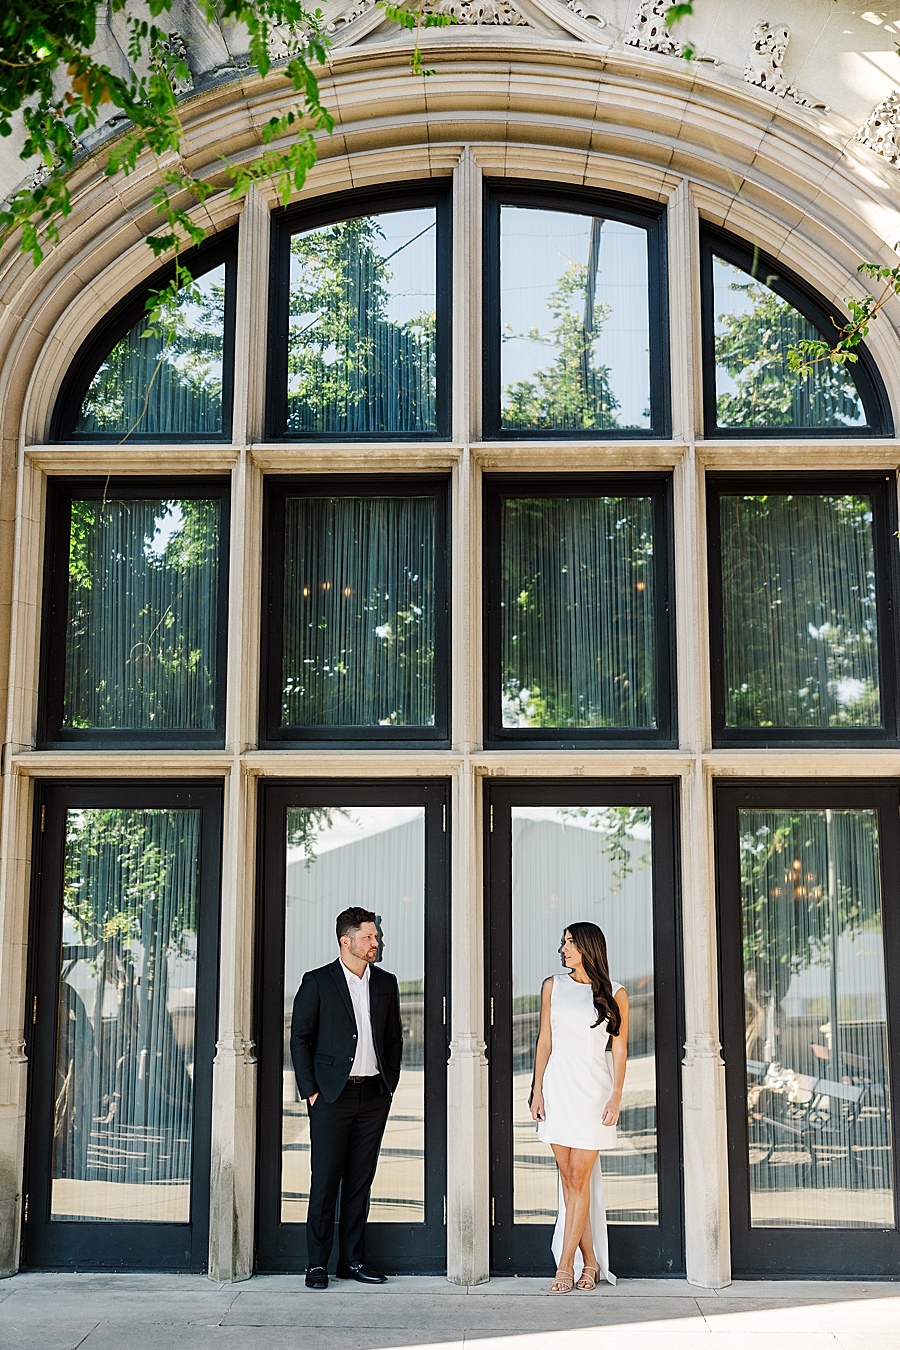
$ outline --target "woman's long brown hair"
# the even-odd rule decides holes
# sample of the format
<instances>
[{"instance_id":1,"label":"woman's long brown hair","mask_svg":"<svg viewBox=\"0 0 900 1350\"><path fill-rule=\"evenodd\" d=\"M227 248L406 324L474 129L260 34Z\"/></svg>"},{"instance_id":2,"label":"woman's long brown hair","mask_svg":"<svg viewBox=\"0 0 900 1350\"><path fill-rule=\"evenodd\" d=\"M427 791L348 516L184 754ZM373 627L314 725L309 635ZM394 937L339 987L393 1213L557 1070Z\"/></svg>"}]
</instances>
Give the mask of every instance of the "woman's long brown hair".
<instances>
[{"instance_id":1,"label":"woman's long brown hair","mask_svg":"<svg viewBox=\"0 0 900 1350\"><path fill-rule=\"evenodd\" d=\"M618 1035L621 1024L621 1013L613 994L611 978L609 972L606 941L603 931L595 924L589 921L581 921L568 925L563 935L565 942L565 932L569 933L582 958L585 971L590 980L597 1020L592 1026L596 1027L606 1020L610 1036Z\"/></svg>"}]
</instances>

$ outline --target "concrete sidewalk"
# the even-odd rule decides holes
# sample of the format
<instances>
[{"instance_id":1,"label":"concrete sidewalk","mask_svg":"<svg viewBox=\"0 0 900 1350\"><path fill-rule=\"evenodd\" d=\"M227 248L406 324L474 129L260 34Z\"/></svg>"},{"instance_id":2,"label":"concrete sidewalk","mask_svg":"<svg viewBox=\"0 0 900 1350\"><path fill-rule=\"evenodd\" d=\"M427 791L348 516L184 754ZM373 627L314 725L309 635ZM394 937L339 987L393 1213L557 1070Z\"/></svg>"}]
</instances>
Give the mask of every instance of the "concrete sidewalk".
<instances>
[{"instance_id":1,"label":"concrete sidewalk","mask_svg":"<svg viewBox=\"0 0 900 1350\"><path fill-rule=\"evenodd\" d=\"M256 1350L402 1350L403 1346L454 1350L477 1340L480 1350L696 1350L900 1350L900 1283L738 1282L719 1292L702 1291L680 1280L630 1280L589 1293L549 1296L550 1279L497 1279L482 1287L458 1288L437 1277L402 1277L376 1289L340 1282L321 1292L305 1290L302 1276L270 1275L232 1286L214 1285L202 1276L25 1274L0 1283L0 1347L4 1350Z\"/></svg>"}]
</instances>

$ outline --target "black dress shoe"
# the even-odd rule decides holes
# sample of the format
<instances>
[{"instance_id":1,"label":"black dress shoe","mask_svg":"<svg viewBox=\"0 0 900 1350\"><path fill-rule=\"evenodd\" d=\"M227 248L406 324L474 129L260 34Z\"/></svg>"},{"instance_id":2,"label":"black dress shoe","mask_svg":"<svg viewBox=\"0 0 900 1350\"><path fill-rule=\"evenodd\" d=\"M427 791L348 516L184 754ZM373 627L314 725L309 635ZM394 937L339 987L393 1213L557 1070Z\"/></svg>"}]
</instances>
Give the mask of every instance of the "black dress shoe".
<instances>
[{"instance_id":1,"label":"black dress shoe","mask_svg":"<svg viewBox=\"0 0 900 1350\"><path fill-rule=\"evenodd\" d=\"M329 1285L328 1273L326 1268L321 1266L307 1267L305 1279L305 1283L308 1288L317 1289L327 1289Z\"/></svg>"},{"instance_id":2,"label":"black dress shoe","mask_svg":"<svg viewBox=\"0 0 900 1350\"><path fill-rule=\"evenodd\" d=\"M381 1284L387 1282L387 1278L382 1274L374 1270L363 1263L349 1263L342 1260L338 1262L337 1273L337 1279L354 1279L359 1282L370 1284Z\"/></svg>"}]
</instances>

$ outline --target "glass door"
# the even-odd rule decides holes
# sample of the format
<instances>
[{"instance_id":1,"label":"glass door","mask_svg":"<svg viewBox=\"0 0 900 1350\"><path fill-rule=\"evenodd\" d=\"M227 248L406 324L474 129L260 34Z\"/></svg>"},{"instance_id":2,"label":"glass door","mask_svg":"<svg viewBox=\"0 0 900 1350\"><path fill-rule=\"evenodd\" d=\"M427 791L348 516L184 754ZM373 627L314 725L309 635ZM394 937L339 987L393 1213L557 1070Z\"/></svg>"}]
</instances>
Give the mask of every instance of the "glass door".
<instances>
[{"instance_id":1,"label":"glass door","mask_svg":"<svg viewBox=\"0 0 900 1350\"><path fill-rule=\"evenodd\" d=\"M217 926L221 816L219 788L117 785L48 786L38 801L41 848L32 963L31 1111L27 1169L25 1259L28 1265L205 1269L207 1260L211 1079L215 1040Z\"/></svg>"},{"instance_id":2,"label":"glass door","mask_svg":"<svg viewBox=\"0 0 900 1350\"><path fill-rule=\"evenodd\" d=\"M894 1274L900 1254L896 1172L895 1073L891 1064L891 1043L899 1043L887 972L898 970L898 928L893 902L900 878L897 787L861 786L719 789L719 904L723 968L723 1027L728 1087L733 1259L736 1274ZM837 1242L835 1230L846 1232L847 1241Z\"/></svg>"},{"instance_id":3,"label":"glass door","mask_svg":"<svg viewBox=\"0 0 900 1350\"><path fill-rule=\"evenodd\" d=\"M489 1053L491 1072L493 1268L500 1273L541 1274L552 1272L551 1235L557 1212L557 1169L550 1146L539 1142L529 1106L543 980L561 969L558 948L566 925L583 919L597 923L606 934L612 978L625 985L630 1005L629 1055L616 1148L600 1154L610 1235L610 1263L617 1275L658 1274L683 1270L680 1158L678 946L675 912L673 837L674 789L669 785L641 787L567 783L491 785L488 801Z\"/></svg>"},{"instance_id":4,"label":"glass door","mask_svg":"<svg viewBox=\"0 0 900 1350\"><path fill-rule=\"evenodd\" d=\"M386 1271L444 1270L446 1262L444 1230L446 1074L449 1027L447 1004L447 817L445 784L330 784L266 787L259 1054L261 1077L260 1134L260 1269L292 1270L306 1267L305 1227L310 1184L310 1139L306 1104L299 1099L289 1049L292 1004L304 973L339 959L334 920L347 905L359 904L375 913L383 942L378 960L398 979L403 1030L403 1060L371 1193L366 1245L367 1259Z\"/></svg>"}]
</instances>

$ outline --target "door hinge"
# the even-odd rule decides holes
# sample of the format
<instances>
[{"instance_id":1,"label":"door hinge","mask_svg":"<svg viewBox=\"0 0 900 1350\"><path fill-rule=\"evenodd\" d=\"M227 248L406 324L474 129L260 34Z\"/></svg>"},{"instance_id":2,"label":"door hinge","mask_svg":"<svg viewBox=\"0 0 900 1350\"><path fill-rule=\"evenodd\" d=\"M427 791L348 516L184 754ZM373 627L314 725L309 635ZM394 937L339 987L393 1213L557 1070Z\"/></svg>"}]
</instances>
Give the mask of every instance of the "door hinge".
<instances>
[{"instance_id":1,"label":"door hinge","mask_svg":"<svg viewBox=\"0 0 900 1350\"><path fill-rule=\"evenodd\" d=\"M495 1224L495 1200L493 1196L491 1198L491 1225L494 1226Z\"/></svg>"},{"instance_id":2,"label":"door hinge","mask_svg":"<svg viewBox=\"0 0 900 1350\"><path fill-rule=\"evenodd\" d=\"M43 833L45 829L46 809L46 805L42 804L41 808L40 827L40 832Z\"/></svg>"},{"instance_id":3,"label":"door hinge","mask_svg":"<svg viewBox=\"0 0 900 1350\"><path fill-rule=\"evenodd\" d=\"M490 1002L490 1024L493 1028L494 1022L494 999L495 998L491 997Z\"/></svg>"},{"instance_id":4,"label":"door hinge","mask_svg":"<svg viewBox=\"0 0 900 1350\"><path fill-rule=\"evenodd\" d=\"M443 1025L446 1026L447 1024L447 999L445 995L443 998Z\"/></svg>"},{"instance_id":5,"label":"door hinge","mask_svg":"<svg viewBox=\"0 0 900 1350\"><path fill-rule=\"evenodd\" d=\"M492 803L489 808L489 832L493 832L494 826L494 807Z\"/></svg>"},{"instance_id":6,"label":"door hinge","mask_svg":"<svg viewBox=\"0 0 900 1350\"><path fill-rule=\"evenodd\" d=\"M442 824L443 832L447 832L447 806L445 802L443 805Z\"/></svg>"},{"instance_id":7,"label":"door hinge","mask_svg":"<svg viewBox=\"0 0 900 1350\"><path fill-rule=\"evenodd\" d=\"M39 996L35 995L33 1001L33 1025L37 1023L38 1005L38 997Z\"/></svg>"}]
</instances>

